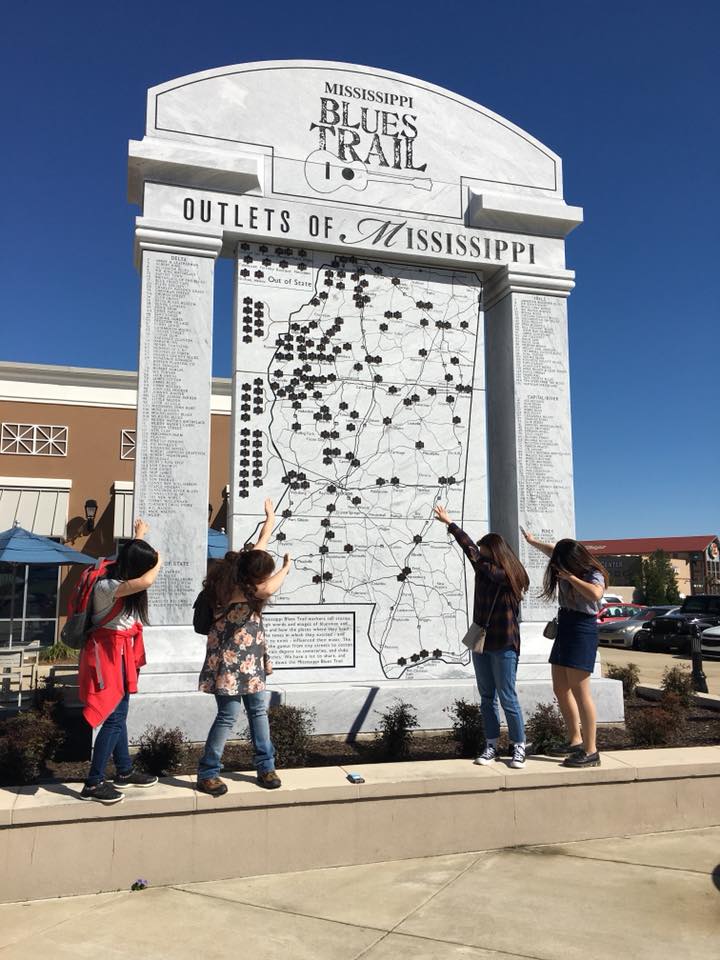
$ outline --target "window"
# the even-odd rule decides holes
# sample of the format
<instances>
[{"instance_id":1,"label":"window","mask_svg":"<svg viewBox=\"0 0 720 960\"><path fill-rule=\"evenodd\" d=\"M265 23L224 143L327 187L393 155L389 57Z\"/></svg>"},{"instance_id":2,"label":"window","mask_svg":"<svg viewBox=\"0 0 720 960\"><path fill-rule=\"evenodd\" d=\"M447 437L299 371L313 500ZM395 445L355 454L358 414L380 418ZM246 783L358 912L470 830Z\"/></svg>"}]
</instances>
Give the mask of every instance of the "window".
<instances>
[{"instance_id":1,"label":"window","mask_svg":"<svg viewBox=\"0 0 720 960\"><path fill-rule=\"evenodd\" d=\"M13 648L33 646L49 646L54 643L57 623L58 589L58 567L54 565L4 565L0 571L0 648Z\"/></svg>"},{"instance_id":2,"label":"window","mask_svg":"<svg viewBox=\"0 0 720 960\"><path fill-rule=\"evenodd\" d=\"M136 431L133 429L121 429L121 445L120 460L135 460Z\"/></svg>"},{"instance_id":3,"label":"window","mask_svg":"<svg viewBox=\"0 0 720 960\"><path fill-rule=\"evenodd\" d=\"M2 422L0 437L0 454L10 454L56 456L62 457L67 456L68 444L68 426L10 423Z\"/></svg>"}]
</instances>

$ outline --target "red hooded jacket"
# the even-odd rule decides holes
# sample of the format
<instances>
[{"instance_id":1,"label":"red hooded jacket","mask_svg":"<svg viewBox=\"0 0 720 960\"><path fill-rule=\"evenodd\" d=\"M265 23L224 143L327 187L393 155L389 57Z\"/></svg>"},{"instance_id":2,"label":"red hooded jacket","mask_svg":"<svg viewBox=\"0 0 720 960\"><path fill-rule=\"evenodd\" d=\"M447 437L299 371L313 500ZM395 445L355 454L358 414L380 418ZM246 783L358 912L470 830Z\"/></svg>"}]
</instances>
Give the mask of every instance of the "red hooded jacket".
<instances>
[{"instance_id":1,"label":"red hooded jacket","mask_svg":"<svg viewBox=\"0 0 720 960\"><path fill-rule=\"evenodd\" d=\"M139 669L146 663L142 623L136 622L132 627L125 630L109 630L102 627L92 631L80 655L79 672L79 698L84 705L83 716L94 729L112 714L126 693L137 693ZM125 665L125 677L123 680L123 660Z\"/></svg>"}]
</instances>

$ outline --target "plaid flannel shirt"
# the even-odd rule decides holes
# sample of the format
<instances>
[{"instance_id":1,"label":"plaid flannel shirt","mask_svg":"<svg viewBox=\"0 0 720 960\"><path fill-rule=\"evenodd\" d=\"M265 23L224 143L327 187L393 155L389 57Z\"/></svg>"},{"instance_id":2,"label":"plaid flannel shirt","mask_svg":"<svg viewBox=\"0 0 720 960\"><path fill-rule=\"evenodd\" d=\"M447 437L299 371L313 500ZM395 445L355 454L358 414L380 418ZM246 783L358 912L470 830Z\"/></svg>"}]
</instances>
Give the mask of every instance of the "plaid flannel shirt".
<instances>
[{"instance_id":1,"label":"plaid flannel shirt","mask_svg":"<svg viewBox=\"0 0 720 960\"><path fill-rule=\"evenodd\" d=\"M490 652L513 648L519 653L520 649L520 635L518 621L519 606L514 599L505 572L499 567L481 558L477 544L455 522L448 525L448 533L454 537L473 566L475 577L473 620L479 626L487 626L487 631L484 650Z\"/></svg>"}]
</instances>

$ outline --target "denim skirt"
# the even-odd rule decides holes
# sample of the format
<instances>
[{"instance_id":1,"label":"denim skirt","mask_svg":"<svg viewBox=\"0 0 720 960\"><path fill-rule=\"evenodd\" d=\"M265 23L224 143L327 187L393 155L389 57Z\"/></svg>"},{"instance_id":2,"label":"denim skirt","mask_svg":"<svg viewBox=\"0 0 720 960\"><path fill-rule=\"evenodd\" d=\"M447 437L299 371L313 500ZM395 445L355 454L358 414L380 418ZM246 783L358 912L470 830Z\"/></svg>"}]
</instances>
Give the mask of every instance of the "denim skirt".
<instances>
[{"instance_id":1,"label":"denim skirt","mask_svg":"<svg viewBox=\"0 0 720 960\"><path fill-rule=\"evenodd\" d=\"M598 631L596 616L562 608L558 611L558 630L549 658L550 663L592 673L595 663L598 645Z\"/></svg>"}]
</instances>

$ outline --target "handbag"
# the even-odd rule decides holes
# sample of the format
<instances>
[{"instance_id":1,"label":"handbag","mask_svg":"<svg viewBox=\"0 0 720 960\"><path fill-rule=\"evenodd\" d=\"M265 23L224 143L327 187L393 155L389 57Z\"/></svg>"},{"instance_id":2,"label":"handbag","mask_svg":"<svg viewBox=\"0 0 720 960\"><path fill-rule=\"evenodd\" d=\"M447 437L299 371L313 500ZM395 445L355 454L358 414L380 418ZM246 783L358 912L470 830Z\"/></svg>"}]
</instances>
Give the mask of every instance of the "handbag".
<instances>
[{"instance_id":1,"label":"handbag","mask_svg":"<svg viewBox=\"0 0 720 960\"><path fill-rule=\"evenodd\" d=\"M462 639L462 642L471 652L479 654L483 652L487 630L501 588L498 586L495 596L488 615L487 620L484 626L480 626L473 621L468 630Z\"/></svg>"},{"instance_id":2,"label":"handbag","mask_svg":"<svg viewBox=\"0 0 720 960\"><path fill-rule=\"evenodd\" d=\"M558 621L557 617L553 617L546 625L543 631L543 635L545 638L553 640L556 639L558 631Z\"/></svg>"}]
</instances>

